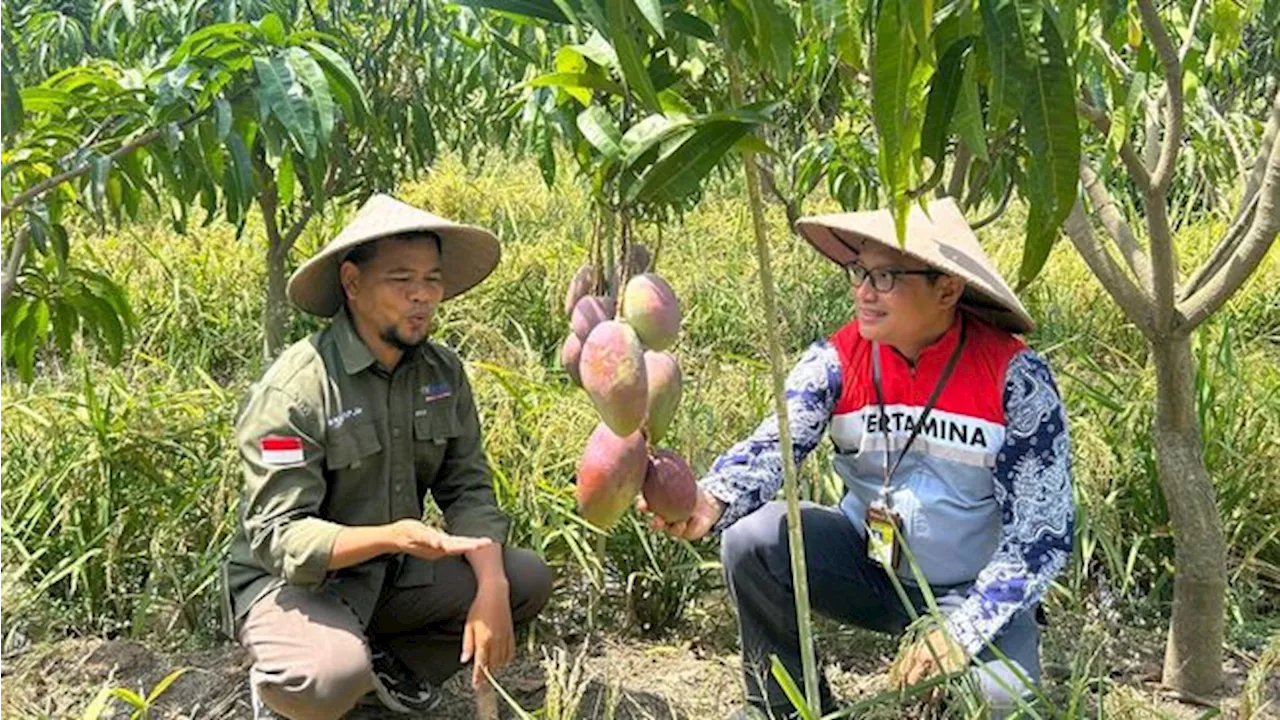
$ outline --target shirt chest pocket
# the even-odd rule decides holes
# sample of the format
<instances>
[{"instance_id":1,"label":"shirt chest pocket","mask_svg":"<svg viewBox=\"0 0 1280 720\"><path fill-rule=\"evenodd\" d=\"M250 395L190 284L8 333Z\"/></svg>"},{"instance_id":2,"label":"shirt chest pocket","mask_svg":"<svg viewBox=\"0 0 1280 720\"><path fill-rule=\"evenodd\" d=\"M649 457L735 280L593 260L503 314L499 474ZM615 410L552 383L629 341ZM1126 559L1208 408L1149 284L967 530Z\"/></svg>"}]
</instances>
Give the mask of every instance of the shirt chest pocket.
<instances>
[{"instance_id":1,"label":"shirt chest pocket","mask_svg":"<svg viewBox=\"0 0 1280 720\"><path fill-rule=\"evenodd\" d=\"M439 471L447 453L450 443L460 435L461 431L456 405L451 398L429 402L416 409L414 419L415 470L420 481L429 486Z\"/></svg>"},{"instance_id":2,"label":"shirt chest pocket","mask_svg":"<svg viewBox=\"0 0 1280 720\"><path fill-rule=\"evenodd\" d=\"M360 418L328 431L326 453L326 466L331 476L328 492L328 506L333 513L343 514L349 509L369 507L369 489L380 485L374 481L381 475L383 447L372 418ZM355 517L334 518L350 524L365 524Z\"/></svg>"}]
</instances>

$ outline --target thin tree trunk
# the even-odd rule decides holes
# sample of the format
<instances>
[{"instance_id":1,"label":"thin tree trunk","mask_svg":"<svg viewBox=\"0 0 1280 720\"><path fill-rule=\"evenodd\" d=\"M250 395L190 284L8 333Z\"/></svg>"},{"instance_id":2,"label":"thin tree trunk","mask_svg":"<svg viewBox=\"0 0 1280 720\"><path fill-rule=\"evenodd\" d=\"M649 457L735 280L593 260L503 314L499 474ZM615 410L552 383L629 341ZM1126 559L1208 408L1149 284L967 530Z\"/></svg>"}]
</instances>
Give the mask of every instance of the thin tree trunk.
<instances>
[{"instance_id":1,"label":"thin tree trunk","mask_svg":"<svg viewBox=\"0 0 1280 720\"><path fill-rule=\"evenodd\" d=\"M1163 684L1200 697L1212 695L1221 684L1222 642L1224 635L1224 610L1226 549L1213 485L1204 463L1201 435L1194 401L1195 391L1194 363L1189 335L1181 334L1157 340L1152 346L1157 382L1157 406L1153 429L1158 470L1174 532L1176 569L1173 610L1163 669Z\"/></svg>"},{"instance_id":2,"label":"thin tree trunk","mask_svg":"<svg viewBox=\"0 0 1280 720\"><path fill-rule=\"evenodd\" d=\"M764 214L758 167L751 151L743 153L743 162L752 217L765 313L766 328L784 479L784 492L787 505L788 537L805 695L808 706L815 711L821 712L819 680L813 636L803 533L799 503L800 492L786 401L784 355L779 330L780 323ZM740 74L733 52L726 52L732 99L739 106L745 102Z\"/></svg>"},{"instance_id":3,"label":"thin tree trunk","mask_svg":"<svg viewBox=\"0 0 1280 720\"><path fill-rule=\"evenodd\" d=\"M5 260L3 277L0 281L0 300L7 301L17 287L17 280L24 264L26 252L29 242L29 232L25 225L18 232L10 249L9 257Z\"/></svg>"},{"instance_id":4,"label":"thin tree trunk","mask_svg":"<svg viewBox=\"0 0 1280 720\"><path fill-rule=\"evenodd\" d=\"M285 347L289 317L286 289L287 276L286 259L287 252L283 248L278 234L269 234L269 247L267 253L267 290L263 315L264 341L264 356L268 361L275 358Z\"/></svg>"}]
</instances>

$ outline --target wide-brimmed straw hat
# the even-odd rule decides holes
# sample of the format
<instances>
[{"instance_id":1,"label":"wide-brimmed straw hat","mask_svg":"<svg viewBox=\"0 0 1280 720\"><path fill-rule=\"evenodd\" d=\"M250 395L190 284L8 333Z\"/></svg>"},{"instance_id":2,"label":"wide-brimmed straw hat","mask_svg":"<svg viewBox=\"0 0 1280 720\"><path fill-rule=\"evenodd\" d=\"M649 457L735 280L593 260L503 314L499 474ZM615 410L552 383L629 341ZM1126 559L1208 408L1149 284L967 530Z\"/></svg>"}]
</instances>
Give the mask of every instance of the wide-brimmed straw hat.
<instances>
[{"instance_id":1,"label":"wide-brimmed straw hat","mask_svg":"<svg viewBox=\"0 0 1280 720\"><path fill-rule=\"evenodd\" d=\"M797 228L801 235L826 257L842 267L857 259L862 243L872 242L903 253L946 273L958 276L965 281L966 287L960 305L990 323L1012 333L1025 334L1035 329L1035 322L985 252L953 198L943 198L929 202L928 214L913 204L906 225L905 244L899 245L894 218L888 210L843 213L806 217L797 220Z\"/></svg>"},{"instance_id":2,"label":"wide-brimmed straw hat","mask_svg":"<svg viewBox=\"0 0 1280 720\"><path fill-rule=\"evenodd\" d=\"M367 200L349 224L322 250L295 271L287 283L287 295L291 302L307 313L323 317L333 317L344 304L344 296L339 279L339 267L344 257L358 245L383 238L425 232L435 233L441 240L441 265L445 300L454 297L477 285L491 273L500 259L501 249L497 238L488 230L447 220L383 194L377 194Z\"/></svg>"}]
</instances>

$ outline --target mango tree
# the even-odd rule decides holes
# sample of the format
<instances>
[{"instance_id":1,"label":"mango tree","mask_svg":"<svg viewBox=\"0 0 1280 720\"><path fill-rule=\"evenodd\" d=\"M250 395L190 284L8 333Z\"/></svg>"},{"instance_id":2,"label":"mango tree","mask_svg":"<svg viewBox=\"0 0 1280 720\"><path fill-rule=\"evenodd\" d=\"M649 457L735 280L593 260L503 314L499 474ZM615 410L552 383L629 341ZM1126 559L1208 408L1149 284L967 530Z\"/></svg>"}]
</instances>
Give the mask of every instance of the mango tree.
<instances>
[{"instance_id":1,"label":"mango tree","mask_svg":"<svg viewBox=\"0 0 1280 720\"><path fill-rule=\"evenodd\" d=\"M1157 386L1153 431L1157 466L1174 533L1176 567L1173 608L1164 667L1164 684L1197 697L1213 693L1221 680L1226 550L1197 418L1191 336L1252 274L1280 231L1280 98L1275 87L1277 6L1196 0L1158 6L1151 0L1127 5L1106 0L1049 3L1032 0L961 0L937 6L909 1L881 3L873 36L872 90L880 147L880 175L900 220L911 202L934 186L947 165L966 169L970 184L987 171L1002 178L1029 206L1020 284L1034 280L1063 226L1073 245L1127 318L1149 342ZM1196 270L1184 277L1179 270L1176 223L1222 206L1207 188L1220 179L1241 190L1218 245ZM1201 79L1225 71L1251 86L1243 93ZM1252 48L1242 49L1241 38L1254 38Z\"/></svg>"}]
</instances>

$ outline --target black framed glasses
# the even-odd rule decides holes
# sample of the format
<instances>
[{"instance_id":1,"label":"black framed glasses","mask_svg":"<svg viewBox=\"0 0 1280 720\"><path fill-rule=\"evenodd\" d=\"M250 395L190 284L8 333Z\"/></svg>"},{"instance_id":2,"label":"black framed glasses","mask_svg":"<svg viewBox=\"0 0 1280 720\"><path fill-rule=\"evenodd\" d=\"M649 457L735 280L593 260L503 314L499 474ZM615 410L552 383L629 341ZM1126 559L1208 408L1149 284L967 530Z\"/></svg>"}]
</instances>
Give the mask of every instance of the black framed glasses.
<instances>
[{"instance_id":1,"label":"black framed glasses","mask_svg":"<svg viewBox=\"0 0 1280 720\"><path fill-rule=\"evenodd\" d=\"M899 276L921 275L931 277L937 277L945 274L936 270L912 270L880 269L870 270L855 262L852 262L843 266L854 289L860 287L866 279L870 278L873 289L878 292L887 293L893 289Z\"/></svg>"}]
</instances>

